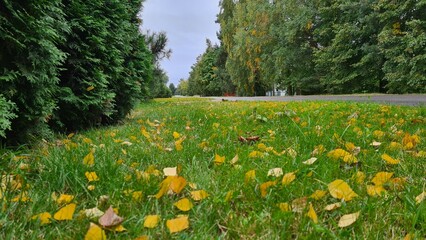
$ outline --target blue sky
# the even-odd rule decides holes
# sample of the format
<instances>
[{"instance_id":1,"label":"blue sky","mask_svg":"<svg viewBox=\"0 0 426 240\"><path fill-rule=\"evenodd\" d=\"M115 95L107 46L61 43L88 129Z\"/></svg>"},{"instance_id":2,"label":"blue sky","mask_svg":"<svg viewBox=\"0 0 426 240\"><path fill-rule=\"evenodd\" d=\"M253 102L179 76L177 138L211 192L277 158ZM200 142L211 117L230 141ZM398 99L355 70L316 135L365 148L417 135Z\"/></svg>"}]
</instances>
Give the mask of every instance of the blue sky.
<instances>
[{"instance_id":1,"label":"blue sky","mask_svg":"<svg viewBox=\"0 0 426 240\"><path fill-rule=\"evenodd\" d=\"M164 30L167 34L169 41L168 47L172 49L173 53L169 60L165 60L161 63L162 67L167 73L169 77L169 84L174 83L176 87L181 78L187 79L192 65L195 63L197 56L203 53L206 47L206 38L210 39L214 43L218 43L216 34L219 30L219 25L215 23L216 17L219 11L219 0L145 0L142 15L143 24L142 27L143 31L149 30L158 32Z\"/></svg>"}]
</instances>

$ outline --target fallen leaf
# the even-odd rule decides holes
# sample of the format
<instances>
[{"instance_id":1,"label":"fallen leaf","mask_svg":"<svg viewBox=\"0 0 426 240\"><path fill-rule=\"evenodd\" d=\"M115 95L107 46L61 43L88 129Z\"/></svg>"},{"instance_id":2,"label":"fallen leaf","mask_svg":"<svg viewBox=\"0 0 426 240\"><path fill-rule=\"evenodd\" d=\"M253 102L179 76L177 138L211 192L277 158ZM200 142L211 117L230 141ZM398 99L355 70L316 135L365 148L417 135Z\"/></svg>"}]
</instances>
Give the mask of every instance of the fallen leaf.
<instances>
[{"instance_id":1,"label":"fallen leaf","mask_svg":"<svg viewBox=\"0 0 426 240\"><path fill-rule=\"evenodd\" d=\"M208 197L210 195L204 190L198 190L196 191L191 191L191 196L193 200L198 201L202 200Z\"/></svg>"},{"instance_id":2,"label":"fallen leaf","mask_svg":"<svg viewBox=\"0 0 426 240\"><path fill-rule=\"evenodd\" d=\"M116 226L120 224L124 221L124 219L116 214L113 209L111 205L106 212L105 211L104 215L99 218L99 221L98 221L101 226L108 228Z\"/></svg>"},{"instance_id":3,"label":"fallen leaf","mask_svg":"<svg viewBox=\"0 0 426 240\"><path fill-rule=\"evenodd\" d=\"M319 200L324 197L327 193L327 191L321 190L317 190L309 197L315 199L315 200Z\"/></svg>"},{"instance_id":4,"label":"fallen leaf","mask_svg":"<svg viewBox=\"0 0 426 240\"><path fill-rule=\"evenodd\" d=\"M91 219L96 219L102 216L103 214L104 216L104 212L100 210L96 207L95 208L87 209L83 210L84 215L88 218Z\"/></svg>"},{"instance_id":5,"label":"fallen leaf","mask_svg":"<svg viewBox=\"0 0 426 240\"><path fill-rule=\"evenodd\" d=\"M239 158L238 154L234 156L234 158L229 162L233 165L234 165L238 162Z\"/></svg>"},{"instance_id":6,"label":"fallen leaf","mask_svg":"<svg viewBox=\"0 0 426 240\"><path fill-rule=\"evenodd\" d=\"M375 148L379 148L380 147L382 143L381 142L373 141L370 145L374 147Z\"/></svg>"},{"instance_id":7,"label":"fallen leaf","mask_svg":"<svg viewBox=\"0 0 426 240\"><path fill-rule=\"evenodd\" d=\"M349 201L358 196L350 187L347 183L342 180L338 179L328 184L328 189L330 193L334 198L341 199L345 201Z\"/></svg>"},{"instance_id":8,"label":"fallen leaf","mask_svg":"<svg viewBox=\"0 0 426 240\"><path fill-rule=\"evenodd\" d=\"M279 177L283 175L283 171L282 168L272 168L274 169L270 169L268 172L268 176Z\"/></svg>"},{"instance_id":9,"label":"fallen leaf","mask_svg":"<svg viewBox=\"0 0 426 240\"><path fill-rule=\"evenodd\" d=\"M173 138L176 139L180 138L181 135L177 132L173 132Z\"/></svg>"},{"instance_id":10,"label":"fallen leaf","mask_svg":"<svg viewBox=\"0 0 426 240\"><path fill-rule=\"evenodd\" d=\"M214 160L214 164L216 165L220 165L224 163L225 159L225 156L221 156L217 154L215 154Z\"/></svg>"},{"instance_id":11,"label":"fallen leaf","mask_svg":"<svg viewBox=\"0 0 426 240\"><path fill-rule=\"evenodd\" d=\"M312 205L312 203L309 203L309 210L307 214L307 215L314 223L318 223L318 218L316 213Z\"/></svg>"},{"instance_id":12,"label":"fallen leaf","mask_svg":"<svg viewBox=\"0 0 426 240\"><path fill-rule=\"evenodd\" d=\"M43 213L38 214L32 217L33 220L39 220L41 225L45 225L51 223L50 219L52 218L51 214L47 212L43 212Z\"/></svg>"},{"instance_id":13,"label":"fallen leaf","mask_svg":"<svg viewBox=\"0 0 426 240\"><path fill-rule=\"evenodd\" d=\"M301 163L308 165L311 165L316 162L318 158L314 157L311 158Z\"/></svg>"},{"instance_id":14,"label":"fallen leaf","mask_svg":"<svg viewBox=\"0 0 426 240\"><path fill-rule=\"evenodd\" d=\"M393 173L387 172L378 172L375 176L371 181L372 182L377 186L379 186L383 185L389 181L393 175Z\"/></svg>"},{"instance_id":15,"label":"fallen leaf","mask_svg":"<svg viewBox=\"0 0 426 240\"><path fill-rule=\"evenodd\" d=\"M284 185L288 185L296 179L296 176L294 172L289 172L291 173L287 173L283 176L282 183Z\"/></svg>"},{"instance_id":16,"label":"fallen leaf","mask_svg":"<svg viewBox=\"0 0 426 240\"><path fill-rule=\"evenodd\" d=\"M102 228L97 225L93 223L90 223L90 226L85 236L84 240L106 240L106 236L105 232Z\"/></svg>"},{"instance_id":17,"label":"fallen leaf","mask_svg":"<svg viewBox=\"0 0 426 240\"><path fill-rule=\"evenodd\" d=\"M342 228L352 225L358 218L360 214L360 212L357 212L355 213L344 215L341 217L338 223L338 226Z\"/></svg>"},{"instance_id":18,"label":"fallen leaf","mask_svg":"<svg viewBox=\"0 0 426 240\"><path fill-rule=\"evenodd\" d=\"M291 210L291 208L289 204L285 202L286 203L279 203L278 206L279 207L281 211L286 212L292 211Z\"/></svg>"},{"instance_id":19,"label":"fallen leaf","mask_svg":"<svg viewBox=\"0 0 426 240\"><path fill-rule=\"evenodd\" d=\"M302 197L293 200L291 206L293 212L295 212L302 213L303 211L306 207L307 201L307 197Z\"/></svg>"},{"instance_id":20,"label":"fallen leaf","mask_svg":"<svg viewBox=\"0 0 426 240\"><path fill-rule=\"evenodd\" d=\"M264 154L262 152L258 151L253 151L249 153L249 158L263 158L264 156Z\"/></svg>"},{"instance_id":21,"label":"fallen leaf","mask_svg":"<svg viewBox=\"0 0 426 240\"><path fill-rule=\"evenodd\" d=\"M90 86L86 88L86 91L91 91L96 87L92 86Z\"/></svg>"},{"instance_id":22,"label":"fallen leaf","mask_svg":"<svg viewBox=\"0 0 426 240\"><path fill-rule=\"evenodd\" d=\"M383 195L381 194L387 191L383 188L383 186L381 185L367 185L367 194L374 197L379 196Z\"/></svg>"},{"instance_id":23,"label":"fallen leaf","mask_svg":"<svg viewBox=\"0 0 426 240\"><path fill-rule=\"evenodd\" d=\"M328 211L332 211L333 210L341 207L342 203L338 202L336 203L330 204L325 207L324 210Z\"/></svg>"},{"instance_id":24,"label":"fallen leaf","mask_svg":"<svg viewBox=\"0 0 426 240\"><path fill-rule=\"evenodd\" d=\"M366 178L365 173L361 172L362 171L357 171L353 177L355 179L356 183L361 184L363 184L365 179Z\"/></svg>"},{"instance_id":25,"label":"fallen leaf","mask_svg":"<svg viewBox=\"0 0 426 240\"><path fill-rule=\"evenodd\" d=\"M94 164L94 156L93 151L91 151L84 157L83 162L84 165L93 166Z\"/></svg>"},{"instance_id":26,"label":"fallen leaf","mask_svg":"<svg viewBox=\"0 0 426 240\"><path fill-rule=\"evenodd\" d=\"M166 221L166 225L170 232L170 233L174 233L182 231L188 228L189 228L189 221L188 216L182 216L177 218L169 220Z\"/></svg>"},{"instance_id":27,"label":"fallen leaf","mask_svg":"<svg viewBox=\"0 0 426 240\"><path fill-rule=\"evenodd\" d=\"M108 228L109 231L118 232L122 232L127 231L126 227L125 229L124 226L120 224L120 225L115 226Z\"/></svg>"},{"instance_id":28,"label":"fallen leaf","mask_svg":"<svg viewBox=\"0 0 426 240\"><path fill-rule=\"evenodd\" d=\"M268 188L272 186L276 185L276 181L267 181L269 182L262 183L260 186L261 195L262 197L266 197L266 196L268 192Z\"/></svg>"},{"instance_id":29,"label":"fallen leaf","mask_svg":"<svg viewBox=\"0 0 426 240\"><path fill-rule=\"evenodd\" d=\"M96 172L85 172L85 175L88 181L91 182L95 181L99 181L99 177L97 176Z\"/></svg>"},{"instance_id":30,"label":"fallen leaf","mask_svg":"<svg viewBox=\"0 0 426 240\"><path fill-rule=\"evenodd\" d=\"M423 202L426 197L426 191L423 191L422 193L417 196L416 195L415 201L416 199L416 204L421 204L419 203Z\"/></svg>"},{"instance_id":31,"label":"fallen leaf","mask_svg":"<svg viewBox=\"0 0 426 240\"><path fill-rule=\"evenodd\" d=\"M175 193L178 194L182 191L187 184L187 183L186 179L180 176L176 177L172 177L169 188Z\"/></svg>"},{"instance_id":32,"label":"fallen leaf","mask_svg":"<svg viewBox=\"0 0 426 240\"><path fill-rule=\"evenodd\" d=\"M168 168L164 168L163 170L164 176L175 176L179 175L177 173L177 167L170 167Z\"/></svg>"},{"instance_id":33,"label":"fallen leaf","mask_svg":"<svg viewBox=\"0 0 426 240\"><path fill-rule=\"evenodd\" d=\"M245 173L245 178L244 180L246 184L249 182L253 181L255 179L256 173L255 175L255 170L251 170Z\"/></svg>"},{"instance_id":34,"label":"fallen leaf","mask_svg":"<svg viewBox=\"0 0 426 240\"><path fill-rule=\"evenodd\" d=\"M149 236L145 235L141 235L143 236L140 236L134 239L135 240L149 240Z\"/></svg>"},{"instance_id":35,"label":"fallen leaf","mask_svg":"<svg viewBox=\"0 0 426 240\"><path fill-rule=\"evenodd\" d=\"M57 204L60 205L67 204L71 202L74 198L74 196L72 195L65 194L61 194L56 200Z\"/></svg>"},{"instance_id":36,"label":"fallen leaf","mask_svg":"<svg viewBox=\"0 0 426 240\"><path fill-rule=\"evenodd\" d=\"M73 219L73 215L75 211L76 207L76 204L72 203L63 207L56 212L53 217L56 220L60 221L67 220L71 220Z\"/></svg>"},{"instance_id":37,"label":"fallen leaf","mask_svg":"<svg viewBox=\"0 0 426 240\"><path fill-rule=\"evenodd\" d=\"M144 227L147 228L153 228L157 227L159 222L160 222L160 216L158 215L149 215L145 217L144 223Z\"/></svg>"},{"instance_id":38,"label":"fallen leaf","mask_svg":"<svg viewBox=\"0 0 426 240\"><path fill-rule=\"evenodd\" d=\"M387 163L393 165L397 164L401 161L397 159L395 159L386 154L384 154L381 156L382 160L383 160Z\"/></svg>"},{"instance_id":39,"label":"fallen leaf","mask_svg":"<svg viewBox=\"0 0 426 240\"><path fill-rule=\"evenodd\" d=\"M191 201L187 198L184 198L174 203L173 205L177 207L179 210L184 211L188 211L192 209L193 205Z\"/></svg>"}]
</instances>

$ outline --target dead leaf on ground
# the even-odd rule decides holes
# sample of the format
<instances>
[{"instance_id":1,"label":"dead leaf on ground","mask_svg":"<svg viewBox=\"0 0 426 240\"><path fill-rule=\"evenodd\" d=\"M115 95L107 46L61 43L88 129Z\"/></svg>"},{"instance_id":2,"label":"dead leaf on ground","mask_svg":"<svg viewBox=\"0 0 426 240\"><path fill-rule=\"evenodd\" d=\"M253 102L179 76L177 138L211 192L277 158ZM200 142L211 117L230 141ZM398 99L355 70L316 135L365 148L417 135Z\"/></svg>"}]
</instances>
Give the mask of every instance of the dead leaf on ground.
<instances>
[{"instance_id":1,"label":"dead leaf on ground","mask_svg":"<svg viewBox=\"0 0 426 240\"><path fill-rule=\"evenodd\" d=\"M120 224L124 221L124 218L121 217L116 214L113 209L111 205L106 212L105 211L104 215L99 218L99 221L98 221L101 226L108 228L116 226Z\"/></svg>"}]
</instances>

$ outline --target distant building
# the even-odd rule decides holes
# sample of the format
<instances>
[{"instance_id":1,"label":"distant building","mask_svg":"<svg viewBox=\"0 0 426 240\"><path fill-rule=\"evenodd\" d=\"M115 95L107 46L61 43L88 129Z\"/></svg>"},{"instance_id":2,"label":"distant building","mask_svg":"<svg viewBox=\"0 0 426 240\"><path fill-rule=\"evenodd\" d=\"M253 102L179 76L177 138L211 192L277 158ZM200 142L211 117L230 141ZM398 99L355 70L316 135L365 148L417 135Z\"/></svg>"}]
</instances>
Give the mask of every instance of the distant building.
<instances>
[{"instance_id":1,"label":"distant building","mask_svg":"<svg viewBox=\"0 0 426 240\"><path fill-rule=\"evenodd\" d=\"M276 84L274 84L274 88L271 90L266 92L266 96L283 96L287 95L287 91L286 90L282 90L277 88Z\"/></svg>"}]
</instances>

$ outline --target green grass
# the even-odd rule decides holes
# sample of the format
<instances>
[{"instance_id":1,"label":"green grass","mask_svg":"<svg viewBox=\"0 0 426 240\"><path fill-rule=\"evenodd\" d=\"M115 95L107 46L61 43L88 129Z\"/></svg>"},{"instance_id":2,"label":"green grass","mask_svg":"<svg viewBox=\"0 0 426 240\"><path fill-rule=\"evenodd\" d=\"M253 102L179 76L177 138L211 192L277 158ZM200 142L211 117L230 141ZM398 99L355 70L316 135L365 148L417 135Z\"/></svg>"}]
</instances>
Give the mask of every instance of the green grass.
<instances>
[{"instance_id":1,"label":"green grass","mask_svg":"<svg viewBox=\"0 0 426 240\"><path fill-rule=\"evenodd\" d=\"M307 102L289 103L267 102L213 102L200 98L175 98L141 104L121 126L90 130L49 142L43 141L34 150L15 152L1 150L2 195L0 202L0 239L83 239L92 220L79 216L81 210L97 207L104 211L112 204L124 219L125 232L106 231L108 239L133 239L145 235L155 239L320 239L400 239L411 233L416 239L426 236L426 215L425 202L417 203L415 198L425 190L426 108L338 102ZM208 193L209 197L200 201L191 200L195 206L187 213L179 210L172 204L184 197L192 198L189 183L179 194L165 195L159 199L154 198L163 179L162 168L177 166L181 168L179 175ZM52 215L61 208L52 198L52 194L71 194L77 206L73 219L68 221L51 220L51 224L43 225L31 217L46 211ZM379 172L393 172L393 178L403 178L405 182L402 189L394 189L391 182L385 183L386 193L375 197L368 195L366 185L371 185L371 179ZM334 198L329 194L327 185L338 178L344 180L359 196L347 202ZM314 223L307 215L309 204L301 213L281 211L277 204L288 203L306 196L318 216L318 223ZM326 154L337 148L345 149L349 142L361 148L356 165L339 160L333 160ZM189 228L178 233L170 234L165 222L181 214L189 215ZM288 185L281 185L281 177L266 176L271 168L282 168L284 173L295 172L296 179ZM360 216L356 222L345 228L338 227L340 216L360 211ZM144 218L148 215L160 215L162 221L153 229L144 228ZM320 144L326 150L317 155L318 161L311 165L302 164ZM262 197L260 187L264 182L277 180L277 184L268 188L266 196ZM396 165L386 164L380 157L385 153L402 162ZM83 164L83 159L90 151L94 151L95 164L91 166ZM238 141L240 137L260 136L260 141L249 144ZM333 211L324 211L325 205L342 201L342 207ZM319 201L308 197L316 190L328 191ZM84 172L96 172L100 180L89 183ZM353 176L360 170L366 175L365 181L359 184ZM252 181L245 182L245 173L255 169L256 175ZM11 201L23 192L31 199L27 201ZM215 154L225 157L225 162L219 166L214 163ZM131 191L142 191L142 199L132 199ZM183 137L182 150L176 151L175 142ZM99 198L106 194L109 198L107 203L99 204ZM374 140L383 143L377 149L370 145ZM231 164L231 159L238 154L238 163ZM249 157L255 151L260 152L261 157ZM410 136L414 145L406 147ZM174 139L173 132L179 133L179 138ZM139 177L145 172L149 179ZM89 190L88 185L93 185L95 189Z\"/></svg>"}]
</instances>

